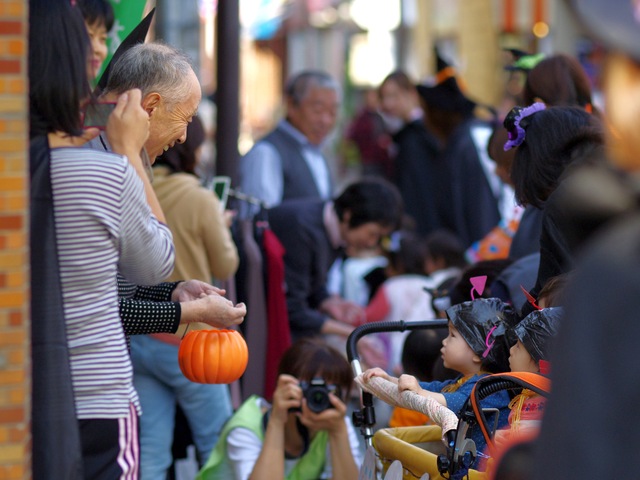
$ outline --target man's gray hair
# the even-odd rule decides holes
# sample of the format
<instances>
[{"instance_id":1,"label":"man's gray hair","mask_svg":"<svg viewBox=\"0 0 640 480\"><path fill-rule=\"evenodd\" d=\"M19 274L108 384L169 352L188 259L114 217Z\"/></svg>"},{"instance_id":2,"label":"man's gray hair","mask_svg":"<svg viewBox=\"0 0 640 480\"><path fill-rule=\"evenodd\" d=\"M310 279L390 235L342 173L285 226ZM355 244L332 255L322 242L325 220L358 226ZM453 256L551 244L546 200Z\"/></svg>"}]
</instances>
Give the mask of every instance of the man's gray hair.
<instances>
[{"instance_id":1,"label":"man's gray hair","mask_svg":"<svg viewBox=\"0 0 640 480\"><path fill-rule=\"evenodd\" d=\"M337 81L326 72L315 70L305 70L291 77L286 83L284 92L287 97L291 99L294 104L298 105L306 96L311 87L316 87L334 90L340 100L342 92L340 85Z\"/></svg>"},{"instance_id":2,"label":"man's gray hair","mask_svg":"<svg viewBox=\"0 0 640 480\"><path fill-rule=\"evenodd\" d=\"M158 43L146 43L133 46L118 59L112 67L104 93L114 93L121 94L133 88L140 89L143 97L153 92L159 93L170 107L184 100L187 89L185 89L185 80L193 69L189 58L182 52L170 46Z\"/></svg>"}]
</instances>

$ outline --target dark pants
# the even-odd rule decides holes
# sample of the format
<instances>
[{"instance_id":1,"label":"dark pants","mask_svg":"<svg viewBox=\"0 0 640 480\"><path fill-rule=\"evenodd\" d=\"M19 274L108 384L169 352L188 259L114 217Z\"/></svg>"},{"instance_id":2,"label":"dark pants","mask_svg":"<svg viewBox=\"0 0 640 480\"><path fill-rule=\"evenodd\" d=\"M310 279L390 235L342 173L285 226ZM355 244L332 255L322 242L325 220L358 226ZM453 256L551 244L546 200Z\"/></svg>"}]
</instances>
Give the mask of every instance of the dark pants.
<instances>
[{"instance_id":1,"label":"dark pants","mask_svg":"<svg viewBox=\"0 0 640 480\"><path fill-rule=\"evenodd\" d=\"M97 480L134 480L138 479L139 458L138 417L132 404L128 418L117 419L95 419L79 420L79 424L82 448L84 475L86 479Z\"/></svg>"}]
</instances>

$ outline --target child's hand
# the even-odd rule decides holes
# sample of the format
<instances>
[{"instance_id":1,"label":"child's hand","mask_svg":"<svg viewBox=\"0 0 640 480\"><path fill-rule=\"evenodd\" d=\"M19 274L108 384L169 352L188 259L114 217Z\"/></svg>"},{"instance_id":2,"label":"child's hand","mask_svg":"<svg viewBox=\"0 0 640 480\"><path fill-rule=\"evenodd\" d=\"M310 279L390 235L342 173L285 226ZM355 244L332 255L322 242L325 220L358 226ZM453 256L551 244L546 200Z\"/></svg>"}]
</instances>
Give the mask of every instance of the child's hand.
<instances>
[{"instance_id":1,"label":"child's hand","mask_svg":"<svg viewBox=\"0 0 640 480\"><path fill-rule=\"evenodd\" d=\"M419 384L418 380L413 376L404 374L399 377L398 382L398 388L399 392L407 391L411 391L417 393L419 393L422 389Z\"/></svg>"},{"instance_id":2,"label":"child's hand","mask_svg":"<svg viewBox=\"0 0 640 480\"><path fill-rule=\"evenodd\" d=\"M373 377L380 377L387 380L397 384L397 379L388 375L386 371L378 367L374 367L376 368L371 368L363 372L363 378L366 383Z\"/></svg>"}]
</instances>

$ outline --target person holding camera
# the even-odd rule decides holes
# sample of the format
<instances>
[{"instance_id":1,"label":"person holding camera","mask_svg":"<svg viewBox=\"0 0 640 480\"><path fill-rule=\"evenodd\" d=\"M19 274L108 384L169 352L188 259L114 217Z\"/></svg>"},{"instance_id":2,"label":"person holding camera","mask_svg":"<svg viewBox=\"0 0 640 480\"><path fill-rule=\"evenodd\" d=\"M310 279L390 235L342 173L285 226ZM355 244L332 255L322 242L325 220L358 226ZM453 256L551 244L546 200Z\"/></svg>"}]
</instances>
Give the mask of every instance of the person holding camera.
<instances>
[{"instance_id":1,"label":"person holding camera","mask_svg":"<svg viewBox=\"0 0 640 480\"><path fill-rule=\"evenodd\" d=\"M277 385L271 405L263 398L253 395L246 400L227 423L216 446L206 464L197 475L196 480L231 479L240 480L253 479L346 479L357 478L362 456L358 439L350 419L346 416L348 396L352 386L352 374L350 366L342 354L319 338L303 338L292 345L284 354L279 364Z\"/></svg>"}]
</instances>

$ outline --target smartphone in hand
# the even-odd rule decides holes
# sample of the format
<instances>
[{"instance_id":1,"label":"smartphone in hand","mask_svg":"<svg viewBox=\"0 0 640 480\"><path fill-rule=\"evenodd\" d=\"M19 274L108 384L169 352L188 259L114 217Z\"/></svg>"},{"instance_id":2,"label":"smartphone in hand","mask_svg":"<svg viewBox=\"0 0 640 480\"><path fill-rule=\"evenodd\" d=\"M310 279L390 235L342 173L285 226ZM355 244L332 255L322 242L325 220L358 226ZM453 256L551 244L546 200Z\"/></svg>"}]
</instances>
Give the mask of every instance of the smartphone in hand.
<instances>
[{"instance_id":1,"label":"smartphone in hand","mask_svg":"<svg viewBox=\"0 0 640 480\"><path fill-rule=\"evenodd\" d=\"M96 102L94 103L89 103L83 111L83 128L97 128L105 131L109 116L116 106L116 102Z\"/></svg>"},{"instance_id":2,"label":"smartphone in hand","mask_svg":"<svg viewBox=\"0 0 640 480\"><path fill-rule=\"evenodd\" d=\"M229 193L231 181L231 178L227 176L215 176L213 179L213 183L212 187L214 191L218 197L220 201L221 207L221 211L225 211Z\"/></svg>"}]
</instances>

